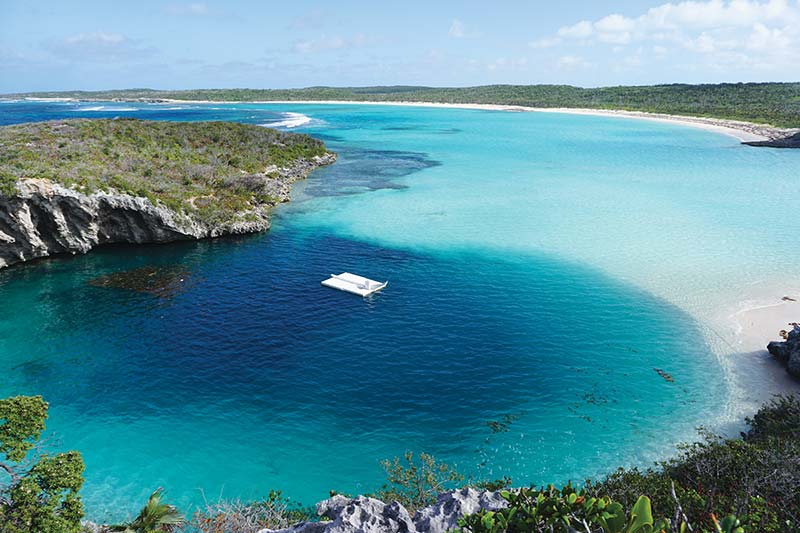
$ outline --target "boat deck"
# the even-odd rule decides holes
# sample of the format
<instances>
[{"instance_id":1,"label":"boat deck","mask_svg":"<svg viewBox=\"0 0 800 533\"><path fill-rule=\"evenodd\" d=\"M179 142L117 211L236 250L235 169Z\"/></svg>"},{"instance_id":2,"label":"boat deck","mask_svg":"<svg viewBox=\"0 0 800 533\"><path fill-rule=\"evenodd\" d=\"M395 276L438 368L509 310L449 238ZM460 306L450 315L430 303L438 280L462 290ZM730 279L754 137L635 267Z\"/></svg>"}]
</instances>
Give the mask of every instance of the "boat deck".
<instances>
[{"instance_id":1,"label":"boat deck","mask_svg":"<svg viewBox=\"0 0 800 533\"><path fill-rule=\"evenodd\" d=\"M384 282L379 282L357 275L346 272L338 275L332 274L330 278L321 282L323 286L332 288L364 297L372 294L382 289L388 285L388 281Z\"/></svg>"}]
</instances>

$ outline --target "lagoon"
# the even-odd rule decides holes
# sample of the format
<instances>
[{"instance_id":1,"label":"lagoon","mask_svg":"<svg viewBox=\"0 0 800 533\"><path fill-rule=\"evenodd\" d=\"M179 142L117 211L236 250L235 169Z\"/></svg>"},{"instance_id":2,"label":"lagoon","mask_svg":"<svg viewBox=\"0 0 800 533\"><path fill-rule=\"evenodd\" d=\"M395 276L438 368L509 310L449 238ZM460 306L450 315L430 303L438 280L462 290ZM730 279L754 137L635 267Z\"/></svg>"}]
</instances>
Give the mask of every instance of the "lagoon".
<instances>
[{"instance_id":1,"label":"lagoon","mask_svg":"<svg viewBox=\"0 0 800 533\"><path fill-rule=\"evenodd\" d=\"M103 102L18 102L0 104L0 124L71 117L131 117L167 120L231 120L289 128L322 138L340 159L294 187L293 202L278 209L271 232L247 237L153 246L103 248L84 256L52 259L0 271L0 394L43 394L52 406L48 426L54 447L80 449L87 462L85 498L88 516L96 520L125 518L159 485L184 509L218 497L256 498L275 488L305 504L324 499L330 489L353 493L377 489L383 477L378 461L410 450L430 452L476 478L512 477L516 484L562 482L605 474L622 465L644 465L673 451L677 442L695 437L698 424L725 429L783 384L767 360L754 355L733 314L796 290L800 250L794 245L800 221L777 208L794 195L800 152L744 147L733 138L675 124L573 115L388 106L297 104L154 104ZM144 267L173 268L181 264L178 289L159 296L89 283L101 275ZM366 300L320 287L320 280L342 270L391 281L387 290Z\"/></svg>"}]
</instances>

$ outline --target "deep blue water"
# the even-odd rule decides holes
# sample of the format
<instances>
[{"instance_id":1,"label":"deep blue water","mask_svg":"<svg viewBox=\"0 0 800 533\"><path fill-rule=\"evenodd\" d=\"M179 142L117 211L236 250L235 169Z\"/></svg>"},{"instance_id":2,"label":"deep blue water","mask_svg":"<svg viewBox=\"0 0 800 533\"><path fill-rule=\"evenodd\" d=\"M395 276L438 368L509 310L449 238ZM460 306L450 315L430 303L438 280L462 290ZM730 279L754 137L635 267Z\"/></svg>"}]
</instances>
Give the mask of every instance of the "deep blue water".
<instances>
[{"instance_id":1,"label":"deep blue water","mask_svg":"<svg viewBox=\"0 0 800 533\"><path fill-rule=\"evenodd\" d=\"M506 113L355 106L75 104L76 103L0 103L0 124L81 116L127 116L171 120L233 120L261 124L297 119L284 113L301 111L313 119L298 129L323 138L341 157L335 165L316 172L295 190L295 202L278 210L272 231L261 235L168 245L104 247L84 256L55 258L0 271L0 394L43 394L52 406L48 427L55 447L80 449L87 462L85 498L90 517L118 518L138 508L148 493L160 485L184 509L217 496L255 498L275 488L306 504L325 498L330 489L348 492L374 490L383 480L378 461L410 450L430 452L476 478L512 477L518 484L559 482L607 473L619 465L646 464L727 408L732 391L724 379L708 379L724 373L690 307L683 308L622 268L617 276L610 266L633 261L621 240L603 241L603 227L631 224L606 207L615 174L600 179L606 192L594 194L588 176L616 160L620 174L639 176L615 202L626 205L646 179L656 191L664 179L681 188L669 170L641 172L654 158L674 158L676 166L701 157L712 167L718 152L739 148L730 139L695 130L640 122ZM89 281L104 274L156 265L184 267L172 293L161 296L90 285ZM343 270L391 281L387 290L365 301L318 285L328 274ZM597 159L593 171L571 137L611 139L608 160ZM520 136L537 119L565 144L564 153L554 159L537 138ZM662 280L665 267L650 261L646 277ZM521 157L514 143L528 143L538 155ZM488 422L508 420L507 431L494 432ZM673 156L661 149L665 139L676 138ZM571 254L559 233L581 251ZM661 378L656 368L672 374L674 383ZM597 242L588 251L581 238ZM585 224L573 235L572 222Z\"/></svg>"}]
</instances>

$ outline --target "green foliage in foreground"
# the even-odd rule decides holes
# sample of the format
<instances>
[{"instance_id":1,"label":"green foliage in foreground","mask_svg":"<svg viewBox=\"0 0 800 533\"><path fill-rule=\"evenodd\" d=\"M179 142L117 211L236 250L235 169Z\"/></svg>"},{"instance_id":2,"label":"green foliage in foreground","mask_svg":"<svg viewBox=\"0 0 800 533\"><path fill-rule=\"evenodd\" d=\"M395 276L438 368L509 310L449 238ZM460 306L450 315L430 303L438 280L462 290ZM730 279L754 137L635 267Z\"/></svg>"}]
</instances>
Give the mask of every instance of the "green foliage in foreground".
<instances>
[{"instance_id":1,"label":"green foliage in foreground","mask_svg":"<svg viewBox=\"0 0 800 533\"><path fill-rule=\"evenodd\" d=\"M340 88L332 87L315 87L279 90L263 89L213 89L166 91L142 89L90 92L81 91L17 94L8 97L69 97L83 99L132 99L155 100L160 99L234 101L306 100L395 101L498 104L537 107L562 107L616 109L742 120L770 124L783 127L800 127L800 83L725 83L696 85L680 84L586 88L563 85L498 85L452 88L441 88L406 86Z\"/></svg>"},{"instance_id":2,"label":"green foliage in foreground","mask_svg":"<svg viewBox=\"0 0 800 533\"><path fill-rule=\"evenodd\" d=\"M185 212L211 223L224 221L257 205L274 203L275 199L264 195L258 186L264 180L252 179L253 174L264 173L268 166L287 167L299 159L307 159L326 154L325 144L306 135L286 133L253 125L222 122L203 122L183 123L129 119L108 120L68 120L14 125L0 128L0 194L14 194L16 181L23 178L45 179L86 192L113 190L147 198L181 212Z\"/></svg>"},{"instance_id":3,"label":"green foliage in foreground","mask_svg":"<svg viewBox=\"0 0 800 533\"><path fill-rule=\"evenodd\" d=\"M598 483L587 482L587 492L594 496L606 495L628 507L641 495L649 495L655 509L671 517L682 514L699 529L714 531L713 513L719 515L736 514L747 532L773 532L800 531L800 417L800 396L778 397L761 408L749 422L750 428L740 439L724 439L708 435L705 441L681 446L679 455L649 470L621 469Z\"/></svg>"},{"instance_id":4,"label":"green foliage in foreground","mask_svg":"<svg viewBox=\"0 0 800 533\"><path fill-rule=\"evenodd\" d=\"M83 484L84 463L79 453L73 451L52 456L44 455L29 457L45 428L48 406L41 397L27 397L20 396L0 400L0 533L52 532L77 533L80 529L80 520L84 514L79 492Z\"/></svg>"},{"instance_id":5,"label":"green foliage in foreground","mask_svg":"<svg viewBox=\"0 0 800 533\"><path fill-rule=\"evenodd\" d=\"M109 530L127 533L149 533L168 532L175 531L186 523L185 519L174 506L162 502L163 494L163 489L159 488L152 493L146 504L135 519L127 524L111 526Z\"/></svg>"},{"instance_id":6,"label":"green foliage in foreground","mask_svg":"<svg viewBox=\"0 0 800 533\"><path fill-rule=\"evenodd\" d=\"M509 503L507 508L495 511L482 511L462 518L459 523L463 533L533 533L537 532L560 533L586 532L591 533L685 533L693 530L688 522L677 520L673 522L665 518L654 519L650 499L646 496L640 496L627 513L622 504L605 497L598 498L590 496L583 490L576 490L570 484L559 490L552 486L538 490L532 488L515 491L502 491L501 496ZM712 515L713 533L746 533L740 522L734 515L729 515L720 521Z\"/></svg>"},{"instance_id":7,"label":"green foliage in foreground","mask_svg":"<svg viewBox=\"0 0 800 533\"><path fill-rule=\"evenodd\" d=\"M579 528L584 531L595 531L607 533L651 533L655 531L665 531L670 527L667 520L653 521L650 499L642 495L627 514L622 505L606 497L600 498L588 497L581 491L576 491L570 484L559 490L551 486L542 490L524 489L517 491L502 491L501 495L508 503L508 508L496 511L483 511L464 518L459 522L464 531L479 533L522 532L551 531L569 533Z\"/></svg>"},{"instance_id":8,"label":"green foliage in foreground","mask_svg":"<svg viewBox=\"0 0 800 533\"><path fill-rule=\"evenodd\" d=\"M419 509L435 503L438 495L446 490L455 488L459 482L463 481L464 477L448 464L439 462L431 455L421 452L416 460L412 452L407 451L403 458L395 457L392 461L386 460L381 463L386 473L387 481L375 497L383 501L398 501L412 514Z\"/></svg>"}]
</instances>

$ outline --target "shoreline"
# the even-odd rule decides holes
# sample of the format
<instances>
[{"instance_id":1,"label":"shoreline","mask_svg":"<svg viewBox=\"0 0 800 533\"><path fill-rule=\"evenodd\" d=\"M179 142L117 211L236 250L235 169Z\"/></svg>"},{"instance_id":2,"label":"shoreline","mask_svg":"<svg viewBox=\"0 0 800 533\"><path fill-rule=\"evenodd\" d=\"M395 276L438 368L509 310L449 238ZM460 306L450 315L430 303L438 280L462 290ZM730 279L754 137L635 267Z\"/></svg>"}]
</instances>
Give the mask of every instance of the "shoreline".
<instances>
[{"instance_id":1,"label":"shoreline","mask_svg":"<svg viewBox=\"0 0 800 533\"><path fill-rule=\"evenodd\" d=\"M677 123L731 136L742 142L767 141L786 137L798 132L800 129L789 129L735 120L633 111L586 108L549 108L496 104L486 104L419 102L398 101L394 102L317 100L275 100L273 101L231 102L230 103L280 104L297 104L306 105L310 104L331 105L380 105L482 110L493 111L550 113L638 119L669 123ZM212 101L190 101L198 104L221 103ZM180 100L165 100L166 103L180 103Z\"/></svg>"},{"instance_id":2,"label":"shoreline","mask_svg":"<svg viewBox=\"0 0 800 533\"><path fill-rule=\"evenodd\" d=\"M556 108L531 107L518 105L466 103L448 103L405 101L312 100L279 100L235 101L160 99L152 101L137 99L119 99L107 101L164 104L276 104L323 105L374 105L466 109L492 111L552 113L646 120L685 125L734 137L743 143L748 142L768 141L785 138L800 132L800 128L781 128L769 125L729 119L716 118L609 109L560 107ZM102 102L107 100L86 100L74 98L54 98L23 98L28 101L79 102Z\"/></svg>"},{"instance_id":3,"label":"shoreline","mask_svg":"<svg viewBox=\"0 0 800 533\"><path fill-rule=\"evenodd\" d=\"M176 104L180 103L213 104L227 103L234 104L254 104L347 105L373 105L464 109L495 111L518 112L555 113L578 115L623 118L628 118L686 125L734 137L741 142L768 141L786 137L798 132L800 129L789 129L735 120L633 111L586 108L571 108L565 107L549 108L499 104L418 102L400 101L355 101L333 100L275 100L246 102L242 101L221 102L217 101L164 99L163 103Z\"/></svg>"},{"instance_id":4,"label":"shoreline","mask_svg":"<svg viewBox=\"0 0 800 533\"><path fill-rule=\"evenodd\" d=\"M800 296L795 292L790 292L784 296L793 300L783 300L784 295L779 298L772 298L770 302L765 301L746 307L730 315L735 325L735 332L743 349L748 350L757 349L766 351L766 344L761 340L766 338L767 342L780 339L779 331L783 330L790 331L792 327L790 323L800 321Z\"/></svg>"},{"instance_id":5,"label":"shoreline","mask_svg":"<svg viewBox=\"0 0 800 533\"><path fill-rule=\"evenodd\" d=\"M744 416L749 416L762 404L777 394L797 393L800 388L800 381L789 374L784 366L767 351L767 343L782 340L779 331L792 329L789 323L800 321L800 287L784 285L780 288L762 286L756 291L752 291L734 307L721 308L716 312L705 317L704 321L711 334L708 342L713 352L715 346L723 348L718 355L727 371L735 398L731 405L739 405L731 414L734 422Z\"/></svg>"},{"instance_id":6,"label":"shoreline","mask_svg":"<svg viewBox=\"0 0 800 533\"><path fill-rule=\"evenodd\" d=\"M137 99L93 100L54 97L50 98L24 98L31 101L78 102L127 102L169 105L178 104L217 104L344 105L362 105L420 107L481 110L488 111L556 113L580 115L637 119L684 125L734 137L743 142L765 140L783 137L800 130L794 130L734 120L619 110L576 108L544 108L497 104L419 102L409 101L301 100L228 101L161 99L150 101ZM771 287L760 291L747 300L741 301L737 309L719 309L710 322L722 327L734 335L730 341L723 339L733 355L746 353L763 355L761 363L767 358L766 344L772 340L779 340L778 331L789 328L788 322L800 321L800 287L788 289L783 293ZM782 296L790 296L799 302L781 301Z\"/></svg>"}]
</instances>

